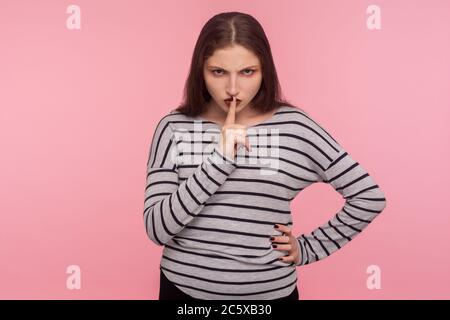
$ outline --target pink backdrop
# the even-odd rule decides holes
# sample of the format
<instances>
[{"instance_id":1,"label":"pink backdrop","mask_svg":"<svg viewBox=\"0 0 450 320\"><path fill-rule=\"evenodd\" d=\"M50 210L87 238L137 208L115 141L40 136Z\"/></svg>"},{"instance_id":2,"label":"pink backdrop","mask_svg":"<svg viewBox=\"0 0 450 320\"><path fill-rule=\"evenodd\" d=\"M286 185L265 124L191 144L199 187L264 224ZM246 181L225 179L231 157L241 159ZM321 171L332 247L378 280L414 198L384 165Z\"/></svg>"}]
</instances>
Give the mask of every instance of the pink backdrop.
<instances>
[{"instance_id":1,"label":"pink backdrop","mask_svg":"<svg viewBox=\"0 0 450 320\"><path fill-rule=\"evenodd\" d=\"M147 238L142 219L147 155L154 128L159 120L180 102L193 48L201 28L208 19L219 12L238 11L249 13L261 22L270 41L282 87L287 99L308 111L372 174L386 195L387 207L380 217L359 236L341 250L320 262L297 268L301 299L450 299L450 205L447 201L450 178L448 166L450 125L450 1L364 1L360 0L306 1L75 1L81 11L81 29L68 29L66 10L72 1L1 1L0 5L0 298L5 299L158 299L159 264L162 247L158 247ZM339 194L326 184L314 184L293 201L294 235L307 232L335 214L344 203ZM381 9L381 29L370 30L366 24L370 15L366 10L372 3ZM81 269L81 289L67 288L68 268L74 264ZM369 289L367 268L374 265L381 269L381 289Z\"/></svg>"}]
</instances>

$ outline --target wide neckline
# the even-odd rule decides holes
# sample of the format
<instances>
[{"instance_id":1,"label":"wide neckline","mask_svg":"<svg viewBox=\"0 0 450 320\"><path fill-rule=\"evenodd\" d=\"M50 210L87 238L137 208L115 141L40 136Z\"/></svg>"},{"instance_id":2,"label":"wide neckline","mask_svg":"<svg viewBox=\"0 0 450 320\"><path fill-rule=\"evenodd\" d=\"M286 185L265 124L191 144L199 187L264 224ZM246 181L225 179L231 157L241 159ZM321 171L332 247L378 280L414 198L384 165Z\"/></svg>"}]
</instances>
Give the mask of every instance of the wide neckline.
<instances>
[{"instance_id":1,"label":"wide neckline","mask_svg":"<svg viewBox=\"0 0 450 320\"><path fill-rule=\"evenodd\" d=\"M246 127L248 128L252 128L263 125L264 124L272 120L281 110L282 107L283 109L283 106L279 106L281 107L278 107L277 111L268 118L259 123L249 126ZM206 122L214 125L221 128L223 126L219 124L210 120L208 120L198 115L199 116L194 117L195 120L201 120L202 122Z\"/></svg>"}]
</instances>

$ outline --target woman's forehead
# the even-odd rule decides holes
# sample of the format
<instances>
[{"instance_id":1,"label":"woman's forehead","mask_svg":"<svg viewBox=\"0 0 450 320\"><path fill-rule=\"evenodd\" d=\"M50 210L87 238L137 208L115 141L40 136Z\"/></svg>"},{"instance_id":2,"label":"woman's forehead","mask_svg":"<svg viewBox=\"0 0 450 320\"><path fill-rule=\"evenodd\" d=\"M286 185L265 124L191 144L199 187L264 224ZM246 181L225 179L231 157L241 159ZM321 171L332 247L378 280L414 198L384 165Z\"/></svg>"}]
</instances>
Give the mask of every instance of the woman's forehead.
<instances>
[{"instance_id":1,"label":"woman's forehead","mask_svg":"<svg viewBox=\"0 0 450 320\"><path fill-rule=\"evenodd\" d=\"M217 67L225 69L233 69L235 68L239 70L247 67L260 65L259 58L252 52L245 49L247 51L239 50L225 50L219 49L214 52L214 54L208 58L205 62L205 67Z\"/></svg>"}]
</instances>

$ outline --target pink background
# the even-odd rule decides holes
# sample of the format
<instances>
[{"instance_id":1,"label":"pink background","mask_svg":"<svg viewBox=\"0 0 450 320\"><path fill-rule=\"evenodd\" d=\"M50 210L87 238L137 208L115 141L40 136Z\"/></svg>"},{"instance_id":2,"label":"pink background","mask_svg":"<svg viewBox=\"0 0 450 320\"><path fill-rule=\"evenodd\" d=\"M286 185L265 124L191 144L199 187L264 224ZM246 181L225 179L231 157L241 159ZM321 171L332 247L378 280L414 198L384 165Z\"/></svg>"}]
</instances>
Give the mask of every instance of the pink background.
<instances>
[{"instance_id":1,"label":"pink background","mask_svg":"<svg viewBox=\"0 0 450 320\"><path fill-rule=\"evenodd\" d=\"M287 99L311 113L374 177L386 195L387 207L380 217L352 242L325 260L298 268L300 299L450 299L450 207L449 200L450 70L450 1L349 1L230 1L11 1L0 1L0 299L158 299L159 263L162 249L147 239L142 218L147 158L153 131L159 119L180 103L194 45L201 28L210 17L223 11L239 11L251 14L262 24L270 41L282 87ZM293 201L294 235L308 232L334 215L343 204L343 199L327 184L314 184ZM67 8L71 3L81 7L81 30L66 29ZM368 30L366 8L373 3L381 7L381 30ZM70 290L66 287L67 269L71 264L81 267L81 290ZM381 289L369 290L366 284L370 264L381 268Z\"/></svg>"}]
</instances>

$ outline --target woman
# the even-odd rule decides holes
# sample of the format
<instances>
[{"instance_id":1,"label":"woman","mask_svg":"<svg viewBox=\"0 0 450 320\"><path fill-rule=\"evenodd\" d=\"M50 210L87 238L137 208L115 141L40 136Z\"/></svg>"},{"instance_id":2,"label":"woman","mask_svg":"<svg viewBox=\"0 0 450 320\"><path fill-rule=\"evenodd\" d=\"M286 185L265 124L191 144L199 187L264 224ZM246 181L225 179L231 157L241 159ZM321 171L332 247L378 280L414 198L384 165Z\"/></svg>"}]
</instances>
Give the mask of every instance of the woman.
<instances>
[{"instance_id":1,"label":"woman","mask_svg":"<svg viewBox=\"0 0 450 320\"><path fill-rule=\"evenodd\" d=\"M164 247L160 268L160 299L213 300L241 299L246 300L298 300L296 266L313 263L325 258L341 248L359 234L385 207L386 201L383 193L373 179L309 114L281 99L278 80L268 41L260 24L250 15L234 12L219 14L210 19L202 29L194 50L189 76L186 82L184 103L161 119L154 133L147 165L147 186L145 191L144 220L147 234L153 242ZM346 203L333 218L310 233L296 237L291 233L292 221L289 202L302 190L316 182L327 182L346 199Z\"/></svg>"}]
</instances>

